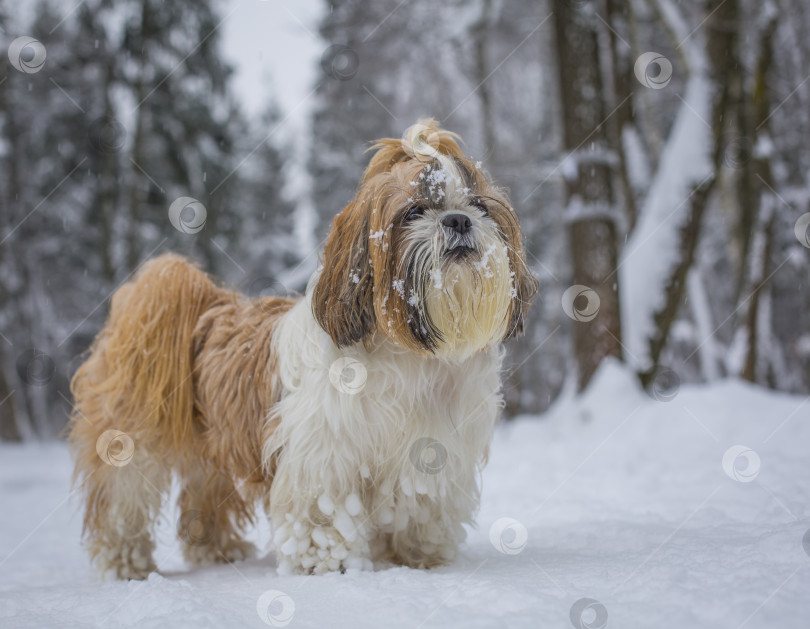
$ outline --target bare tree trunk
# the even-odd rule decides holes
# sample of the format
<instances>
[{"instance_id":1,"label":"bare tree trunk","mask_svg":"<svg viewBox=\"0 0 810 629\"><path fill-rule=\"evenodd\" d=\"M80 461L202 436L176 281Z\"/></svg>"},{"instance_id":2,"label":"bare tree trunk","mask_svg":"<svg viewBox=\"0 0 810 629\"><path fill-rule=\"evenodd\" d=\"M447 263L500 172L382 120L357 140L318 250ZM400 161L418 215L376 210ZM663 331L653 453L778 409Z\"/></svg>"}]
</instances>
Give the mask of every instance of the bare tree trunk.
<instances>
[{"instance_id":1,"label":"bare tree trunk","mask_svg":"<svg viewBox=\"0 0 810 629\"><path fill-rule=\"evenodd\" d=\"M689 214L679 233L680 255L667 280L664 304L653 316L655 331L649 339L649 353L652 367L640 374L642 384L646 386L650 384L658 369L662 352L668 340L671 329L682 303L686 288L687 275L695 258L695 254L710 193L715 179L711 179L695 188L690 198Z\"/></svg>"},{"instance_id":2,"label":"bare tree trunk","mask_svg":"<svg viewBox=\"0 0 810 629\"><path fill-rule=\"evenodd\" d=\"M22 438L15 413L14 402L12 398L13 392L10 388L6 379L3 368L6 363L0 354L0 442L5 441L21 441Z\"/></svg>"},{"instance_id":3,"label":"bare tree trunk","mask_svg":"<svg viewBox=\"0 0 810 629\"><path fill-rule=\"evenodd\" d=\"M613 27L604 34L608 37L610 68L609 74L612 81L612 94L606 94L611 110L616 109L608 122L608 128L611 138L611 143L617 152L618 160L618 179L621 191L621 197L628 233L632 231L635 225L638 212L634 193L628 172L628 160L624 144L625 131L628 127L635 126L632 95L633 62L628 60L628 51L622 52L622 47L626 47L624 43L618 36L617 29L621 27L619 22L623 21L620 10L622 6L628 14L632 14L632 5L625 3L620 3L616 0L606 0L607 22Z\"/></svg>"},{"instance_id":4,"label":"bare tree trunk","mask_svg":"<svg viewBox=\"0 0 810 629\"><path fill-rule=\"evenodd\" d=\"M714 88L711 105L711 121L713 144L710 150L714 176L695 186L689 200L689 214L680 231L679 240L680 254L667 279L663 306L654 313L655 331L649 339L650 366L640 374L641 382L646 386L652 381L658 369L662 353L669 339L669 334L685 296L687 275L692 265L702 228L703 218L723 160L724 145L723 140L724 131L727 127L733 99L732 87L726 79L732 72L732 68L739 63L738 50L738 0L707 0L704 7L706 15L708 71ZM691 71L701 71L695 67Z\"/></svg>"},{"instance_id":5,"label":"bare tree trunk","mask_svg":"<svg viewBox=\"0 0 810 629\"><path fill-rule=\"evenodd\" d=\"M691 307L692 315L698 336L702 341L698 348L698 355L700 362L701 375L704 381L711 382L716 380L723 375L720 358L721 352L713 335L715 328L709 298L704 281L704 277L694 265L687 275L687 283L688 301Z\"/></svg>"},{"instance_id":6,"label":"bare tree trunk","mask_svg":"<svg viewBox=\"0 0 810 629\"><path fill-rule=\"evenodd\" d=\"M484 142L484 156L487 161L494 160L495 140L492 116L492 109L490 88L486 79L489 73L489 66L487 58L487 43L490 35L489 30L492 7L492 0L481 0L481 15L471 29L475 40L475 72L478 86L478 97L481 109L481 119Z\"/></svg>"},{"instance_id":7,"label":"bare tree trunk","mask_svg":"<svg viewBox=\"0 0 810 629\"><path fill-rule=\"evenodd\" d=\"M762 327L760 323L760 305L762 296L769 273L773 238L774 210L775 200L772 195L766 194L762 202L763 207L759 208L758 228L753 240L750 262L751 267L746 285L750 289L750 293L742 298L746 300L747 306L744 318L747 351L744 364L740 375L744 379L754 383L759 380L757 366L760 361L759 348L759 332Z\"/></svg>"},{"instance_id":8,"label":"bare tree trunk","mask_svg":"<svg viewBox=\"0 0 810 629\"><path fill-rule=\"evenodd\" d=\"M752 243L745 248L745 262L738 297L739 309L743 310L747 351L740 377L752 382L758 381L757 366L760 360L759 349L760 343L759 332L763 327L759 312L766 279L769 275L770 261L773 239L773 227L777 200L772 192L774 181L769 154L756 154L750 161L750 166L742 178L751 180L741 189L741 194L750 194L754 204L751 209L753 223L747 227L754 234ZM762 34L750 101L753 110L751 136L752 145L756 143L761 135L769 135L767 121L770 115L770 104L767 82L773 58L773 40L778 22L775 14L771 14Z\"/></svg>"},{"instance_id":9,"label":"bare tree trunk","mask_svg":"<svg viewBox=\"0 0 810 629\"><path fill-rule=\"evenodd\" d=\"M586 286L595 292L599 299L598 314L592 321L576 321L573 334L578 390L584 390L603 358L609 356L622 357L617 260L613 159L605 129L604 90L600 69L597 33L593 13L565 0L555 0L554 5L560 88L562 103L564 148L575 167L566 176L567 217L573 266L573 284Z\"/></svg>"},{"instance_id":10,"label":"bare tree trunk","mask_svg":"<svg viewBox=\"0 0 810 629\"><path fill-rule=\"evenodd\" d=\"M13 392L9 386L6 373L13 361L6 360L3 353L5 340L0 339L0 441L19 441L21 436L15 411L14 401L11 397ZM5 186L0 187L0 201L4 210L4 215L9 218L14 215L12 211L11 181L7 174L5 181ZM0 309L6 312L10 301L6 285L0 284ZM5 112L9 110L8 106L5 81L0 84L0 111ZM0 262L5 264L8 253L6 248L0 245ZM12 159L10 167L13 168L16 160ZM5 120L5 125L9 125L11 121ZM8 131L7 127L3 129L4 133ZM0 275L0 281L5 279ZM1 225L4 229L7 225ZM0 234L6 231L3 229ZM4 17L0 13L0 18Z\"/></svg>"},{"instance_id":11,"label":"bare tree trunk","mask_svg":"<svg viewBox=\"0 0 810 629\"><path fill-rule=\"evenodd\" d=\"M115 275L112 256L113 246L113 222L117 190L116 174L118 170L118 157L116 148L107 146L105 142L99 139L98 146L92 148L96 150L98 186L97 197L98 215L101 237L98 247L104 279L110 284L114 283ZM110 98L113 86L112 67L108 65L104 71L104 109L103 120L108 124L114 121L112 104Z\"/></svg>"},{"instance_id":12,"label":"bare tree trunk","mask_svg":"<svg viewBox=\"0 0 810 629\"><path fill-rule=\"evenodd\" d=\"M25 290L30 286L25 259L13 244L19 240L21 230L25 228L21 220L24 215L22 205L27 201L24 194L23 175L26 167L24 143L22 136L22 126L16 122L16 103L12 102L10 84L13 79L9 78L0 89L1 103L5 112L4 134L8 147L7 169L4 174L6 185L3 207L11 228L18 228L13 237L0 247L0 252L7 274L17 277L11 289L0 292L0 303L6 311L6 321L13 336L10 342L19 341L13 347L14 356L0 365L9 368L3 376L7 388L14 391L14 399L7 399L4 405L5 422L13 422L14 428L8 427L8 434L34 434L34 412L31 399L13 367L17 356L23 350L19 342L24 330L27 338L31 336L30 332L31 318L26 310ZM23 385L15 387L8 382Z\"/></svg>"},{"instance_id":13,"label":"bare tree trunk","mask_svg":"<svg viewBox=\"0 0 810 629\"><path fill-rule=\"evenodd\" d=\"M129 185L127 191L127 199L129 206L129 221L127 257L127 272L132 271L138 265L140 257L139 219L142 200L138 173L133 165L127 169L129 173ZM144 168L144 119L146 111L142 103L146 95L146 88L144 78L144 67L145 61L141 59L134 87L134 94L136 102L135 121L135 127L131 159L138 168ZM148 38L148 32L151 27L149 1L143 0L141 12L140 30L138 34L142 50Z\"/></svg>"}]
</instances>

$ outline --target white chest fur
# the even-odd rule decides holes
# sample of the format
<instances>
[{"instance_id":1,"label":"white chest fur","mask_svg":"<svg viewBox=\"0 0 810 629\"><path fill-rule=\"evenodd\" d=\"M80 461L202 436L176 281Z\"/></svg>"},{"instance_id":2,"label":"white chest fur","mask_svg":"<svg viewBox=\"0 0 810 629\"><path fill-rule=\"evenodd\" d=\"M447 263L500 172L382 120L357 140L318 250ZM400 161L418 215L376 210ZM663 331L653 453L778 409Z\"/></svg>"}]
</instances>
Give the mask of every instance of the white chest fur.
<instances>
[{"instance_id":1,"label":"white chest fur","mask_svg":"<svg viewBox=\"0 0 810 629\"><path fill-rule=\"evenodd\" d=\"M375 338L367 349L361 344L339 350L313 318L308 300L302 300L280 322L274 338L283 393L271 416L281 420L273 436L264 447L265 463L276 453L280 454L270 496L270 513L281 567L320 571L342 567L367 566L369 560L384 553L413 556L417 563L438 563L450 557L463 534L461 524L470 521L478 502L477 468L484 456L501 403L499 371L503 356L499 346L458 362L418 356L382 338Z\"/></svg>"}]
</instances>

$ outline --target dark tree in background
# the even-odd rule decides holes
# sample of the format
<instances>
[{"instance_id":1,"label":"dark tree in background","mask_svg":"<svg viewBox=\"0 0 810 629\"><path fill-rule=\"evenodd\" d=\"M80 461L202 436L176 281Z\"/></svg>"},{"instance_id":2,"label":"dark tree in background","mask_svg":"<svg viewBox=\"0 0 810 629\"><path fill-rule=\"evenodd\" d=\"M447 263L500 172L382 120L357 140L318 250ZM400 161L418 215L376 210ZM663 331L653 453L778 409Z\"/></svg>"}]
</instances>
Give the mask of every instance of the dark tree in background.
<instances>
[{"instance_id":1,"label":"dark tree in background","mask_svg":"<svg viewBox=\"0 0 810 629\"><path fill-rule=\"evenodd\" d=\"M602 360L607 356L622 357L618 277L616 273L618 257L614 184L615 174L612 165L617 159L607 141L605 101L601 70L596 18L589 3L572 3L568 0L556 0L554 5L563 124L563 144L569 166L565 166L566 190L565 220L568 225L568 237L573 270L573 284L588 288L571 292L571 311L585 320L575 322L573 329L574 352L577 368L577 389L585 389Z\"/></svg>"},{"instance_id":2,"label":"dark tree in background","mask_svg":"<svg viewBox=\"0 0 810 629\"><path fill-rule=\"evenodd\" d=\"M10 385L7 375L10 371L9 367L12 363L11 353L9 343L0 338L0 441L18 441L21 437L21 432L14 413L14 405L10 400L13 390ZM5 283L0 282L0 309L2 329L6 330L8 320L7 315L10 305L11 296ZM8 107L8 91L7 80L0 79L0 112L6 112ZM10 201L8 186L4 186L0 191L4 196L0 199L0 206L3 214L9 211ZM7 20L4 7L0 4L0 32L5 32L7 25ZM5 243L0 241L0 260L4 259ZM4 78L6 73L2 73Z\"/></svg>"}]
</instances>

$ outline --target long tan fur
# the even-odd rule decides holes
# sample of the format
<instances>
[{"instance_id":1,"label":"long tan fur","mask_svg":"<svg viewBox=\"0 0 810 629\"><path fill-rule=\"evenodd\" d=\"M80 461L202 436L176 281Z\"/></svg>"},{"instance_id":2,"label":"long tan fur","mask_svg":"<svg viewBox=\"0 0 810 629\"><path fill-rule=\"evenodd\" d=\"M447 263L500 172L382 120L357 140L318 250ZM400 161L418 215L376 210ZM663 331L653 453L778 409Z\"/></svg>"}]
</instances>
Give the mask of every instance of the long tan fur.
<instances>
[{"instance_id":1,"label":"long tan fur","mask_svg":"<svg viewBox=\"0 0 810 629\"><path fill-rule=\"evenodd\" d=\"M247 481L247 488L270 485L261 467L260 450L265 411L272 405L275 392L270 338L275 321L293 302L277 297L251 301L213 284L204 273L178 255L163 255L145 264L133 280L123 286L114 294L109 319L70 384L74 399L70 439L77 460L75 481L81 483L86 499L84 527L92 554L104 568L114 568L119 577L142 577L152 570L150 528L160 509L162 492L167 489L172 471L178 472L183 482L178 529L187 557L193 561L228 560L249 554L249 548L239 539L238 530L252 519L251 491L237 492L233 480ZM246 375L242 379L231 377L237 371Z\"/></svg>"}]
</instances>

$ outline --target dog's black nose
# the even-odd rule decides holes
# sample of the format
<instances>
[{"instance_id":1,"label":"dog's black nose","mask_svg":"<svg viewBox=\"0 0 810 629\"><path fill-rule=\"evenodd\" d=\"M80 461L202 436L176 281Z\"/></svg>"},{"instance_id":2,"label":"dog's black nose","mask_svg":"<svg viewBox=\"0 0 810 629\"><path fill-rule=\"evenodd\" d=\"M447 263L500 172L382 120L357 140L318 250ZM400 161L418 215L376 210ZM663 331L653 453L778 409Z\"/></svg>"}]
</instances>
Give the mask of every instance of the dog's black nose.
<instances>
[{"instance_id":1,"label":"dog's black nose","mask_svg":"<svg viewBox=\"0 0 810 629\"><path fill-rule=\"evenodd\" d=\"M450 228L460 234L464 234L470 230L471 226L471 220L466 214L455 213L457 214L449 214L443 218L441 222L445 226Z\"/></svg>"}]
</instances>

